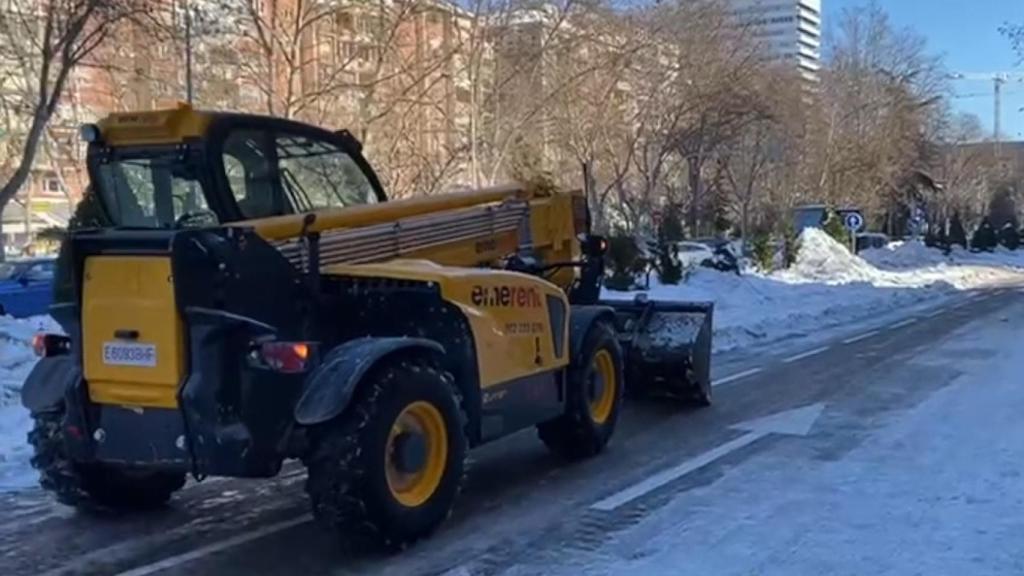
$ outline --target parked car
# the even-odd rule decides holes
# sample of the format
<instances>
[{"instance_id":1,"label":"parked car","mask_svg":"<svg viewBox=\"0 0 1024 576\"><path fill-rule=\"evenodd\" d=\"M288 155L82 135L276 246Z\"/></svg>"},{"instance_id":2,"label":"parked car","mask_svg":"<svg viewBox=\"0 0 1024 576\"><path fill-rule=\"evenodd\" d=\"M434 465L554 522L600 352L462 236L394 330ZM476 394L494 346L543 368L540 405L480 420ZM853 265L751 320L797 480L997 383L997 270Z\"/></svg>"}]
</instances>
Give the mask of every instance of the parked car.
<instances>
[{"instance_id":1,"label":"parked car","mask_svg":"<svg viewBox=\"0 0 1024 576\"><path fill-rule=\"evenodd\" d=\"M52 300L53 285L55 268L55 259L30 259L0 263L0 316L5 314L17 317L25 317L47 313Z\"/></svg>"},{"instance_id":2,"label":"parked car","mask_svg":"<svg viewBox=\"0 0 1024 576\"><path fill-rule=\"evenodd\" d=\"M714 248L705 243L693 241L681 241L677 243L678 256L681 263L688 268L693 268L702 265L703 261L713 259L714 255Z\"/></svg>"},{"instance_id":3,"label":"parked car","mask_svg":"<svg viewBox=\"0 0 1024 576\"><path fill-rule=\"evenodd\" d=\"M725 272L734 272L739 273L739 259L737 255L739 249L729 240L717 238L698 238L693 240L679 242L677 246L679 251L679 260L689 267L701 266Z\"/></svg>"},{"instance_id":4,"label":"parked car","mask_svg":"<svg viewBox=\"0 0 1024 576\"><path fill-rule=\"evenodd\" d=\"M872 249L883 248L889 244L890 239L886 234L878 233L860 233L856 235L856 246L857 252L867 249Z\"/></svg>"}]
</instances>

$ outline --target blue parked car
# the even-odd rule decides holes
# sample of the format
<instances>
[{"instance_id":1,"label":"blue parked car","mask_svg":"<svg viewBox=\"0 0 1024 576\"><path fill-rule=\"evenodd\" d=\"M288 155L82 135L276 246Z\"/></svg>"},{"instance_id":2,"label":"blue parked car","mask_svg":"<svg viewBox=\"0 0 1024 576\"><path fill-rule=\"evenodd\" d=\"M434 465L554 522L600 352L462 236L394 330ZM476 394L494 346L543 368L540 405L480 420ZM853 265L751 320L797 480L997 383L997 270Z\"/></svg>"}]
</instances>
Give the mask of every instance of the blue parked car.
<instances>
[{"instance_id":1,"label":"blue parked car","mask_svg":"<svg viewBox=\"0 0 1024 576\"><path fill-rule=\"evenodd\" d=\"M14 261L0 263L0 315L7 314L16 317L26 317L48 313L48 308L52 301L55 266L55 259L34 259Z\"/></svg>"}]
</instances>

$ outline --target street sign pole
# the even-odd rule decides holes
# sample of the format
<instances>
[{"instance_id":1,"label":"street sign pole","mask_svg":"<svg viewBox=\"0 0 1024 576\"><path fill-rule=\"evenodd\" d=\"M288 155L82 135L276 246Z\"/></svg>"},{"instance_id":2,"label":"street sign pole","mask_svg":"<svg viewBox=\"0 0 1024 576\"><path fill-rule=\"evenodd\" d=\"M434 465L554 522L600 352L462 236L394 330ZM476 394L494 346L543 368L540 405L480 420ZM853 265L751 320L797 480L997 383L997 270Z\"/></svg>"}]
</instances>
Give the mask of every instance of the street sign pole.
<instances>
[{"instance_id":1,"label":"street sign pole","mask_svg":"<svg viewBox=\"0 0 1024 576\"><path fill-rule=\"evenodd\" d=\"M856 254L856 233L861 230L864 224L863 216L857 212L850 212L844 215L843 219L844 227L848 230L850 237L850 250L852 254Z\"/></svg>"}]
</instances>

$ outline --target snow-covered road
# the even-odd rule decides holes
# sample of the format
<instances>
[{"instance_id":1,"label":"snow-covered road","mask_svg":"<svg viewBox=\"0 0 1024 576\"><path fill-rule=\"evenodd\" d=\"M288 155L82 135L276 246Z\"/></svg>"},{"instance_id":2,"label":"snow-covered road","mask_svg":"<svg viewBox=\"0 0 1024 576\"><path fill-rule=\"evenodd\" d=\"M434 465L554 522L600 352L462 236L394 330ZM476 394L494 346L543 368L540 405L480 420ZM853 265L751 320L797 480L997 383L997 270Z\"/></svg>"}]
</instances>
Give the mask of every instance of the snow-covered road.
<instances>
[{"instance_id":1,"label":"snow-covered road","mask_svg":"<svg viewBox=\"0 0 1024 576\"><path fill-rule=\"evenodd\" d=\"M541 561L522 561L502 574L550 574L739 575L900 574L1019 574L1024 572L1024 549L1019 538L1024 529L1024 495L1020 489L1024 465L1024 422L1019 411L1024 402L1024 296L984 321L950 333L899 364L888 363L892 370L882 382L866 383L862 393L826 401L823 414L806 438L780 437L734 464L719 466L719 478L704 487L675 492L635 524L611 536L595 550L543 555ZM849 388L857 382L837 382L838 386ZM850 370L869 369L849 362Z\"/></svg>"}]
</instances>

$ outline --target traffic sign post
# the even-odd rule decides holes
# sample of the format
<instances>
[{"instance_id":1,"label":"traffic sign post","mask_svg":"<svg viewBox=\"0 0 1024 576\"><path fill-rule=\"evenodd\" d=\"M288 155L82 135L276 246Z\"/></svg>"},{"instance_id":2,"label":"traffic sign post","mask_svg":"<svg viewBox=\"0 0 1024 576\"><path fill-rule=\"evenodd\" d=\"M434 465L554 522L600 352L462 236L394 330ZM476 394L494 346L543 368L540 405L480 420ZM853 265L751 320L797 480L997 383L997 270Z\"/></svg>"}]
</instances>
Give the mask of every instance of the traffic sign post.
<instances>
[{"instance_id":1,"label":"traffic sign post","mask_svg":"<svg viewBox=\"0 0 1024 576\"><path fill-rule=\"evenodd\" d=\"M843 219L845 228L849 231L851 245L850 249L853 254L857 254L856 243L856 233L861 230L864 224L863 216L857 212L849 212L844 215Z\"/></svg>"}]
</instances>

